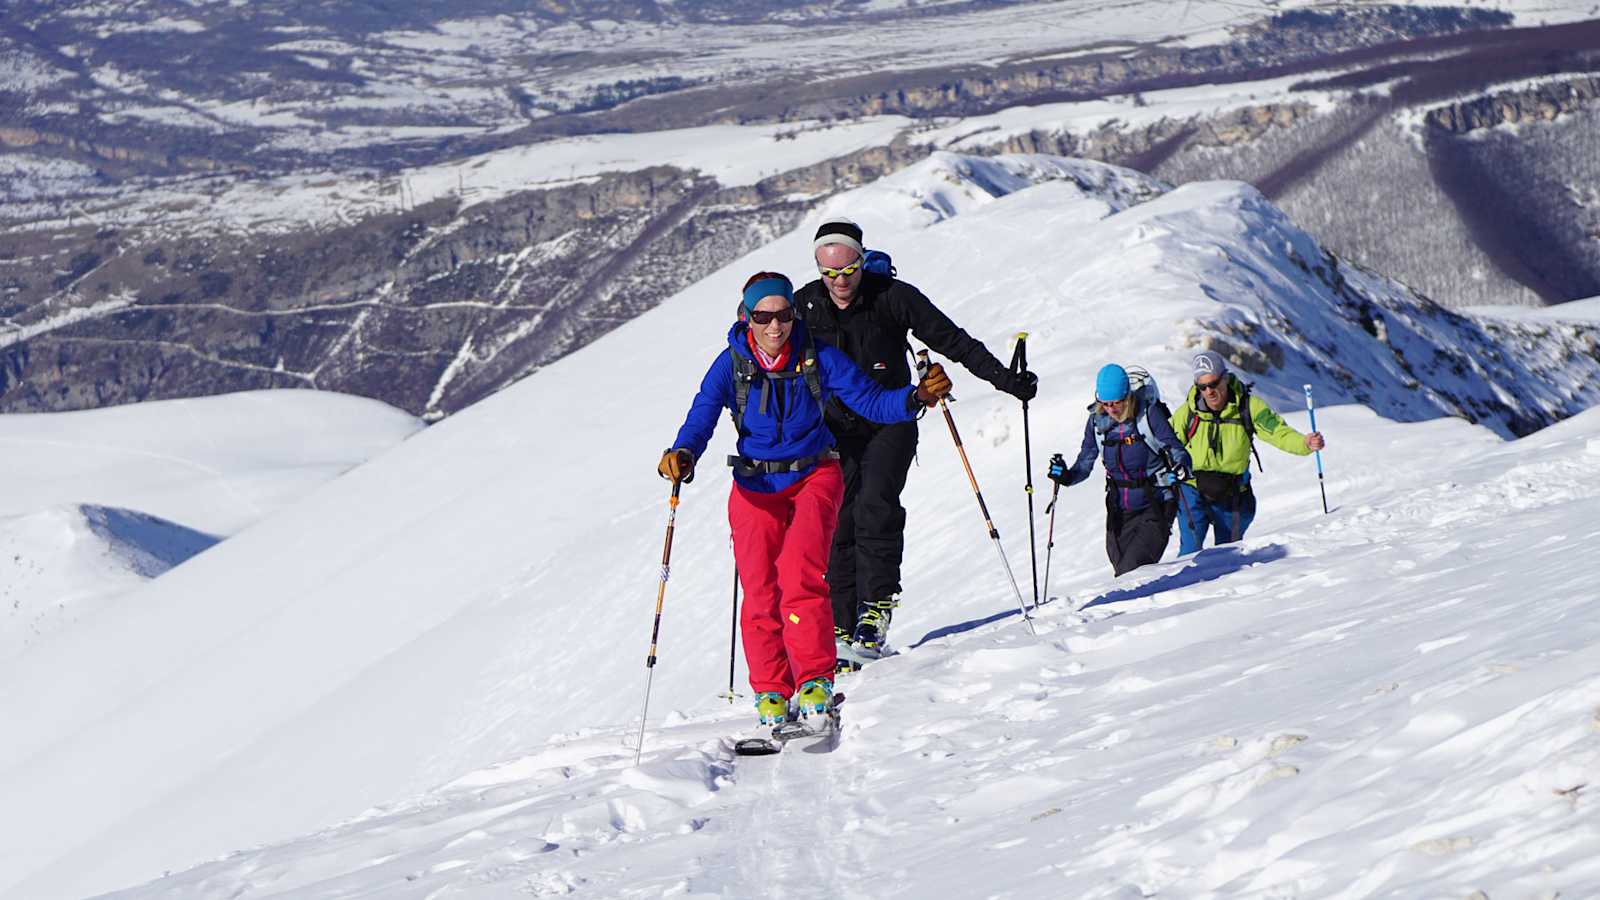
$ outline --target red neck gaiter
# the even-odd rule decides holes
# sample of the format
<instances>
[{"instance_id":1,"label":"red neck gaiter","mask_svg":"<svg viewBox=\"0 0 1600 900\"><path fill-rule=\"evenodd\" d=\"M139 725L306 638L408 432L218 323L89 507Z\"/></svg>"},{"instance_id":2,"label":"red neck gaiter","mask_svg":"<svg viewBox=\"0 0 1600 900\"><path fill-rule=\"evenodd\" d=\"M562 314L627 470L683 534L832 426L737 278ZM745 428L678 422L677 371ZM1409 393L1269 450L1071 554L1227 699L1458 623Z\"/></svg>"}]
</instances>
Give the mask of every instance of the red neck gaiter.
<instances>
[{"instance_id":1,"label":"red neck gaiter","mask_svg":"<svg viewBox=\"0 0 1600 900\"><path fill-rule=\"evenodd\" d=\"M786 341L778 356L774 358L768 356L758 345L752 331L747 329L747 342L757 363L766 371L779 371L786 367L790 354L790 343Z\"/></svg>"}]
</instances>

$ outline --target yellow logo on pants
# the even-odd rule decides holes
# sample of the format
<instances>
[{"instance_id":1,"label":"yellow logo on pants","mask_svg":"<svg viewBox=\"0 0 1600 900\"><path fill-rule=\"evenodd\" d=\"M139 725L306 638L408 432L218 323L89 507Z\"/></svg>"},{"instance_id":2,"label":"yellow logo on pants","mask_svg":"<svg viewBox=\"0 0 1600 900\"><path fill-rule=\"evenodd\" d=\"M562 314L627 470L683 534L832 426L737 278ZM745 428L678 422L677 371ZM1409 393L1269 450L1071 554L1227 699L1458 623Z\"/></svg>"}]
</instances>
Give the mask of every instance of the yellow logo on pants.
<instances>
[{"instance_id":1,"label":"yellow logo on pants","mask_svg":"<svg viewBox=\"0 0 1600 900\"><path fill-rule=\"evenodd\" d=\"M790 613L788 617L791 623L795 624L799 624L801 620L796 613Z\"/></svg>"}]
</instances>

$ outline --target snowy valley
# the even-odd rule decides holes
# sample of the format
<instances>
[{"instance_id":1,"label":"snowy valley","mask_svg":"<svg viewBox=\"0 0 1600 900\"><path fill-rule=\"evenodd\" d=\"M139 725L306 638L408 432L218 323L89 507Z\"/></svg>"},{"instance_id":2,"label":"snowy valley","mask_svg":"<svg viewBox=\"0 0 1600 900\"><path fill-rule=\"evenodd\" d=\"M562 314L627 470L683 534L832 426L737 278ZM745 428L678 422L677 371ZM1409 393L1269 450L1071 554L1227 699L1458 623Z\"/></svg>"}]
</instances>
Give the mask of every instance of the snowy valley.
<instances>
[{"instance_id":1,"label":"snowy valley","mask_svg":"<svg viewBox=\"0 0 1600 900\"><path fill-rule=\"evenodd\" d=\"M1600 311L1593 301L1540 311L1450 312L1325 250L1253 188L1231 181L1170 186L1123 168L1051 156L941 154L823 203L795 229L724 265L596 341L424 431L391 410L274 412L203 426L235 484L291 467L299 441L325 435L314 474L251 516L201 522L187 482L152 485L141 497L107 495L131 476L65 457L75 487L7 507L9 517L80 502L154 515L227 539L0 656L0 722L25 723L0 744L0 896L11 897L877 897L1583 897L1600 890L1600 823L1592 795L1600 769L1600 629L1589 553L1600 538ZM1301 384L1317 391L1332 514L1322 515L1312 462L1263 449L1259 520L1245 541L1111 579L1102 548L1102 495L1092 484L1060 492L1049 584L1034 639L1022 625L942 421L926 417L910 484L906 595L891 638L901 652L843 680L845 733L834 752L736 760L729 739L753 723L748 697L726 700L730 587L725 471L710 465L683 491L641 766L633 758L668 490L652 468L722 340L739 283L758 268L806 273L812 227L845 212L957 321L1002 356L1022 329L1043 390L1031 407L1034 460L1076 446L1095 368L1109 360L1145 365L1175 398L1195 347L1218 348L1295 427L1307 429ZM953 410L1015 572L1029 572L1019 407L957 368ZM70 438L72 418L39 416L31 439ZM277 450L251 456L262 421L285 422ZM178 414L154 408L143 429L182 432ZM706 458L733 446L725 423Z\"/></svg>"},{"instance_id":2,"label":"snowy valley","mask_svg":"<svg viewBox=\"0 0 1600 900\"><path fill-rule=\"evenodd\" d=\"M15 0L0 28L0 411L49 412L267 388L312 387L374 398L432 421L452 415L687 288L702 272L772 242L836 196L945 151L976 155L1047 153L1127 165L1173 184L1246 180L1340 257L1396 277L1445 307L1554 304L1600 294L1600 163L1592 136L1600 122L1600 22L1594 0L1488 0L1449 7L1431 3L1037 0L780 4L747 0L609 0L572 4L469 0L372 8L289 0L116 3Z\"/></svg>"}]
</instances>

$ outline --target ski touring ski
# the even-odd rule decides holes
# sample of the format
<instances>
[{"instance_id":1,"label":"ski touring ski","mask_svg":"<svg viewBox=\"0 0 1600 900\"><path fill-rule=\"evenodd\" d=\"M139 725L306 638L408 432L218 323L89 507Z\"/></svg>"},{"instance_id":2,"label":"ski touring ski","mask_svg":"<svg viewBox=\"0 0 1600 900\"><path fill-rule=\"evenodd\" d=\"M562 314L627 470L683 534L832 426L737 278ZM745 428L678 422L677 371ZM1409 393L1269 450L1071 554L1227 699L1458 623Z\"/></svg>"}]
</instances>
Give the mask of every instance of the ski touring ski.
<instances>
[{"instance_id":1,"label":"ski touring ski","mask_svg":"<svg viewBox=\"0 0 1600 900\"><path fill-rule=\"evenodd\" d=\"M836 645L836 655L837 661L836 672L853 672L858 671L868 663L874 662L884 654L867 651L853 644Z\"/></svg>"},{"instance_id":2,"label":"ski touring ski","mask_svg":"<svg viewBox=\"0 0 1600 900\"><path fill-rule=\"evenodd\" d=\"M737 756L758 756L779 754L792 742L806 752L828 752L836 746L841 726L839 708L846 698L844 694L836 693L827 712L820 716L809 719L792 718L782 723L772 726L768 736L747 737L735 741L734 749Z\"/></svg>"}]
</instances>

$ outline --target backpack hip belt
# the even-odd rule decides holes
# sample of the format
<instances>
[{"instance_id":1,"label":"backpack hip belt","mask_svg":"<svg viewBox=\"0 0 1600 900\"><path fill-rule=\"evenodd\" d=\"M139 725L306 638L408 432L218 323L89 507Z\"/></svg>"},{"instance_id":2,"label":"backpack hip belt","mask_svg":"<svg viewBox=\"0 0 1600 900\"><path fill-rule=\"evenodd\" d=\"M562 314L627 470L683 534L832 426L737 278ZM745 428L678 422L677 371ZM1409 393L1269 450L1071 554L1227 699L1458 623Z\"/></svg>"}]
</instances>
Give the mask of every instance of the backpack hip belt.
<instances>
[{"instance_id":1,"label":"backpack hip belt","mask_svg":"<svg viewBox=\"0 0 1600 900\"><path fill-rule=\"evenodd\" d=\"M737 455L727 456L727 464L733 468L736 475L747 477L752 477L802 471L822 462L840 459L836 450L830 449L821 453L795 459L781 460L753 460Z\"/></svg>"}]
</instances>

